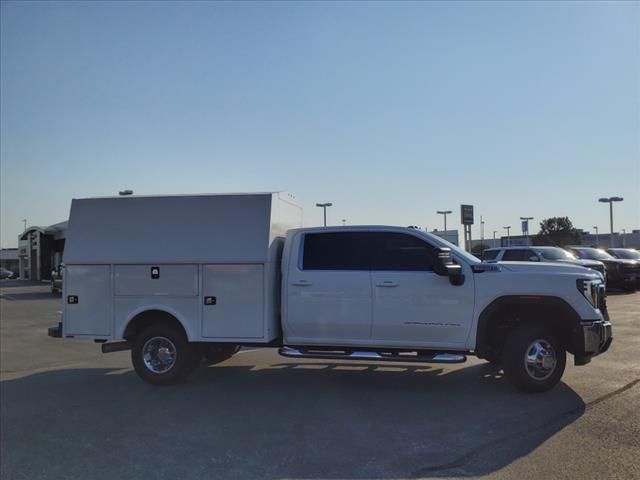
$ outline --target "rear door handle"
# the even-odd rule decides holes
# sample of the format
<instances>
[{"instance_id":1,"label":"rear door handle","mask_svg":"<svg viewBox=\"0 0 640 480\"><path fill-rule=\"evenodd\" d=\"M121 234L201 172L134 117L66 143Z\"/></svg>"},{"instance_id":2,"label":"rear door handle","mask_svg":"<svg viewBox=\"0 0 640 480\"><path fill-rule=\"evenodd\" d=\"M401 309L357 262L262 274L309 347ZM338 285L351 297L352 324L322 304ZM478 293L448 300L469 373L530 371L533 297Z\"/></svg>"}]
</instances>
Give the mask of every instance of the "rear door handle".
<instances>
[{"instance_id":1,"label":"rear door handle","mask_svg":"<svg viewBox=\"0 0 640 480\"><path fill-rule=\"evenodd\" d=\"M375 285L378 287L388 287L386 288L397 287L398 285L398 283L394 281L382 281L384 282L378 283Z\"/></svg>"},{"instance_id":2,"label":"rear door handle","mask_svg":"<svg viewBox=\"0 0 640 480\"><path fill-rule=\"evenodd\" d=\"M298 286L308 286L312 285L312 282L307 280L301 280L293 282L293 285Z\"/></svg>"}]
</instances>

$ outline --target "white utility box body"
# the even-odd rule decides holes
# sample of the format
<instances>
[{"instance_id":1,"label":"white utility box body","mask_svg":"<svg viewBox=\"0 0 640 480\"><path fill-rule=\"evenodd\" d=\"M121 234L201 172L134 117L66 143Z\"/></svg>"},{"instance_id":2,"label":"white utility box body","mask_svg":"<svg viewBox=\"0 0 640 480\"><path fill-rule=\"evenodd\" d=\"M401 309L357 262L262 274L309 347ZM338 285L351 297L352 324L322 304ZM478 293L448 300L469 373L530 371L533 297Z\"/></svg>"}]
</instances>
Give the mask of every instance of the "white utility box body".
<instances>
[{"instance_id":1,"label":"white utility box body","mask_svg":"<svg viewBox=\"0 0 640 480\"><path fill-rule=\"evenodd\" d=\"M104 340L121 339L130 321L143 312L158 310L172 315L182 324L190 341L267 343L280 335L280 261L287 230L302 226L302 209L289 194L282 193L258 193L254 194L235 194L92 198L73 200L64 255L63 336Z\"/></svg>"}]
</instances>

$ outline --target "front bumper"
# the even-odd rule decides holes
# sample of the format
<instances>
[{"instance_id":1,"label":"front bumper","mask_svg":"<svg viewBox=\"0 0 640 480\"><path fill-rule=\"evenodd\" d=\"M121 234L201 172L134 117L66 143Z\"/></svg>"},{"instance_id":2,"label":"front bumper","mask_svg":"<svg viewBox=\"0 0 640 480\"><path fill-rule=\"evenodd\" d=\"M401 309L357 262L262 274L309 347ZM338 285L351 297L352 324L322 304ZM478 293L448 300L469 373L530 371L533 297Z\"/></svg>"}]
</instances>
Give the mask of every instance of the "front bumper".
<instances>
[{"instance_id":1,"label":"front bumper","mask_svg":"<svg viewBox=\"0 0 640 480\"><path fill-rule=\"evenodd\" d=\"M583 351L576 355L576 364L584 364L589 362L592 357L605 352L609 349L613 339L612 334L612 325L607 319L581 323L584 345Z\"/></svg>"}]
</instances>

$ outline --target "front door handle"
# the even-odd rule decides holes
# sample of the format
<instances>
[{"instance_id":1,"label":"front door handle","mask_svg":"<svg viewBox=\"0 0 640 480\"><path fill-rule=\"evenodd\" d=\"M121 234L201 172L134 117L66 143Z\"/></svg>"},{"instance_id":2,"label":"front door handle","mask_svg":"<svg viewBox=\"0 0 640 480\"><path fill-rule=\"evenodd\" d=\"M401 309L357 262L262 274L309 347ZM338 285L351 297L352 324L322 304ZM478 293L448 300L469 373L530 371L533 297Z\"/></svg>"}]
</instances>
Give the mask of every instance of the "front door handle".
<instances>
[{"instance_id":1,"label":"front door handle","mask_svg":"<svg viewBox=\"0 0 640 480\"><path fill-rule=\"evenodd\" d=\"M312 285L312 282L307 280L301 280L293 282L293 285L298 286L308 286Z\"/></svg>"},{"instance_id":2,"label":"front door handle","mask_svg":"<svg viewBox=\"0 0 640 480\"><path fill-rule=\"evenodd\" d=\"M394 281L382 281L384 282L378 283L375 285L378 287L388 287L386 288L397 287L398 285L398 283Z\"/></svg>"}]
</instances>

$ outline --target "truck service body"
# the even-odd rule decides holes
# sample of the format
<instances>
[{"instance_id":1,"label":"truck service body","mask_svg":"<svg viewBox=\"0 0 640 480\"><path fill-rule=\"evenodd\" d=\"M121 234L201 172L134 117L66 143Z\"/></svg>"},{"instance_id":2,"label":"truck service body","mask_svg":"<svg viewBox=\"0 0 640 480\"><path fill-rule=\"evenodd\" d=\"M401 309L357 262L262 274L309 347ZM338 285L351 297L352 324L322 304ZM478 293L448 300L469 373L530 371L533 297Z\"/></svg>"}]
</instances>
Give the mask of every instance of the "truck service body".
<instances>
[{"instance_id":1,"label":"truck service body","mask_svg":"<svg viewBox=\"0 0 640 480\"><path fill-rule=\"evenodd\" d=\"M200 363L203 356L211 362L223 361L244 345L276 346L284 356L409 361L462 362L469 353L503 365L507 374L520 389L543 391L558 383L564 369L565 351L572 353L578 365L607 350L612 339L601 274L581 267L561 264L483 263L466 252L436 236L415 229L387 226L302 228L302 209L289 194L279 193L73 199L64 262L62 324L49 330L51 336L93 339L103 343L103 352L132 348L132 360L137 372L150 383L163 384L181 380Z\"/></svg>"}]
</instances>

